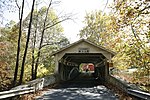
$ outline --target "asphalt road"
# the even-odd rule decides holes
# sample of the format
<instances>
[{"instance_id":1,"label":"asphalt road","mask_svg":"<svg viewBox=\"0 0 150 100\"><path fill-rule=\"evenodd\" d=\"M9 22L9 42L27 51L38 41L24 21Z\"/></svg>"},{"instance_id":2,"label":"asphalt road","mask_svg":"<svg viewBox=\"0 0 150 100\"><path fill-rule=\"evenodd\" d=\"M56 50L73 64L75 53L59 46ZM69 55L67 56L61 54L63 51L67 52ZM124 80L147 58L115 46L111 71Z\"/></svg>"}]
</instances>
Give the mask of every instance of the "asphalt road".
<instances>
[{"instance_id":1,"label":"asphalt road","mask_svg":"<svg viewBox=\"0 0 150 100\"><path fill-rule=\"evenodd\" d=\"M38 97L36 97L36 100L118 100L118 99L112 91L104 86L104 85L99 84L99 81L98 83L95 79L88 77L86 77L82 78L84 77L80 78L82 77L76 79L76 80L65 83L63 83L52 89L48 89L48 91L45 91L42 96Z\"/></svg>"}]
</instances>

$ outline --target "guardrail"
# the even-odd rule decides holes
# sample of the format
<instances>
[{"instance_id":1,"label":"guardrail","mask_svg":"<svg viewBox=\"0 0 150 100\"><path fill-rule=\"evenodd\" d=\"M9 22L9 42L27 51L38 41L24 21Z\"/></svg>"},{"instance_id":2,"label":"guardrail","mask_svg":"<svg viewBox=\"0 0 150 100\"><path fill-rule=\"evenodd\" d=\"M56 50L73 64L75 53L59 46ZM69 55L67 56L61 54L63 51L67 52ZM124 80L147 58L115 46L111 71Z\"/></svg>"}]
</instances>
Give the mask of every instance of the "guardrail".
<instances>
[{"instance_id":1,"label":"guardrail","mask_svg":"<svg viewBox=\"0 0 150 100\"><path fill-rule=\"evenodd\" d=\"M150 100L150 93L147 93L142 91L138 88L135 86L131 85L124 81L122 81L114 77L109 75L108 78L108 82L116 86L117 86L126 93L140 99L141 100L141 99L144 100Z\"/></svg>"},{"instance_id":2,"label":"guardrail","mask_svg":"<svg viewBox=\"0 0 150 100\"><path fill-rule=\"evenodd\" d=\"M150 93L147 93L142 91L131 89L126 89L129 91L127 93L131 95L139 98L145 100L150 100Z\"/></svg>"},{"instance_id":3,"label":"guardrail","mask_svg":"<svg viewBox=\"0 0 150 100\"><path fill-rule=\"evenodd\" d=\"M44 78L40 78L42 79L37 79L26 83L26 84L15 87L8 91L6 91L0 92L0 99L2 99L16 96L29 93L36 92L38 90L44 89L43 88Z\"/></svg>"},{"instance_id":4,"label":"guardrail","mask_svg":"<svg viewBox=\"0 0 150 100\"><path fill-rule=\"evenodd\" d=\"M11 90L2 92L0 92L0 99L3 99L16 96L28 93L35 92L34 88L33 87L29 87L27 88L19 89L15 90Z\"/></svg>"},{"instance_id":5,"label":"guardrail","mask_svg":"<svg viewBox=\"0 0 150 100\"><path fill-rule=\"evenodd\" d=\"M0 99L3 99L17 96L29 93L37 92L36 91L44 89L42 88L51 84L53 84L59 81L59 78L58 80L57 75L53 74L50 75L46 77L42 78L41 78L31 81L27 82L26 84L15 87L8 91L6 91L0 92Z\"/></svg>"}]
</instances>

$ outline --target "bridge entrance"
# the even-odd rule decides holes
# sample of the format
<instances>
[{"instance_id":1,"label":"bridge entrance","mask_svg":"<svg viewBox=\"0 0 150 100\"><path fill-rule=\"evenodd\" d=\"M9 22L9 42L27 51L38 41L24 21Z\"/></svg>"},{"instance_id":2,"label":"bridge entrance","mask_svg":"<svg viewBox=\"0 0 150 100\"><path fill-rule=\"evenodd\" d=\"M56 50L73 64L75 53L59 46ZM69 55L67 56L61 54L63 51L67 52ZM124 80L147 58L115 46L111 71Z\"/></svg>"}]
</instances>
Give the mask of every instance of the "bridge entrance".
<instances>
[{"instance_id":1,"label":"bridge entrance","mask_svg":"<svg viewBox=\"0 0 150 100\"><path fill-rule=\"evenodd\" d=\"M94 68L94 70L93 77L98 78L103 81L105 81L107 78L108 73L109 75L109 68L108 63L111 62L111 58L116 54L114 52L105 48L101 46L99 46L87 40L83 39L82 39L66 47L59 50L52 54L55 56L55 74L59 75L61 80L65 81L73 79L81 74L81 72L79 71L81 64L93 64Z\"/></svg>"}]
</instances>

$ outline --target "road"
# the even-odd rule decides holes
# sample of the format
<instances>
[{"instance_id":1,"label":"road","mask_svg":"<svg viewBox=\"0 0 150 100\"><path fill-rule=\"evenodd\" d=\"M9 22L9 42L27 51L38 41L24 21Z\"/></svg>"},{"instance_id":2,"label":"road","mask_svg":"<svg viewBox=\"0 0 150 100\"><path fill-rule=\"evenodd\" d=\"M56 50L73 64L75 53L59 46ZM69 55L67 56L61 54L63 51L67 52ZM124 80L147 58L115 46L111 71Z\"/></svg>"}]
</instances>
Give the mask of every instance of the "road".
<instances>
[{"instance_id":1,"label":"road","mask_svg":"<svg viewBox=\"0 0 150 100\"><path fill-rule=\"evenodd\" d=\"M94 79L90 77L86 78L88 77L81 78L81 77L75 80L65 83L63 83L52 89L49 89L43 93L43 95L39 97L36 97L36 100L118 100L118 99L112 91L104 86L105 85L98 84L99 82Z\"/></svg>"}]
</instances>

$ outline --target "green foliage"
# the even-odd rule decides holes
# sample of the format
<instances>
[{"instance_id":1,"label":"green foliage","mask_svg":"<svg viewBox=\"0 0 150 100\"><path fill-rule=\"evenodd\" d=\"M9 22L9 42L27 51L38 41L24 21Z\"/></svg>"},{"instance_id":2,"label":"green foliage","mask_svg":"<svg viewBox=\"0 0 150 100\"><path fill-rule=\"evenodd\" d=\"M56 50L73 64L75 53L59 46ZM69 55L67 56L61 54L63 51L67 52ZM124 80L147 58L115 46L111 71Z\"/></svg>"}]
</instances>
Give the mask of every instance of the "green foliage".
<instances>
[{"instance_id":1,"label":"green foliage","mask_svg":"<svg viewBox=\"0 0 150 100\"><path fill-rule=\"evenodd\" d=\"M126 34L126 37L127 39L125 47L122 49L123 53L125 53L127 58L129 58L128 63L129 66L138 66L145 69L146 68L147 70L150 66L149 64L150 62L150 57L149 59L150 54L149 49L150 49L149 42L149 38L150 40L148 33L149 35L149 27L150 13L148 9L149 7L149 3L148 1L144 1L134 0L136 1L128 0L116 0L115 4L114 5L114 9L115 13L114 15L116 16L119 27L122 31L121 33L124 34Z\"/></svg>"},{"instance_id":2,"label":"green foliage","mask_svg":"<svg viewBox=\"0 0 150 100\"><path fill-rule=\"evenodd\" d=\"M11 66L9 66L9 62L11 61L8 60L9 58L8 54L10 53L8 49L8 45L6 43L0 42L0 56L1 54L0 59L0 91L8 88L8 87L11 83L11 79L13 75L11 74L13 74L12 71Z\"/></svg>"},{"instance_id":3,"label":"green foliage","mask_svg":"<svg viewBox=\"0 0 150 100\"><path fill-rule=\"evenodd\" d=\"M1 84L0 86L2 87L0 89L7 89L12 85L10 85L12 81L14 69L15 69L15 60L16 54L17 38L15 37L18 37L18 28L12 20L11 22L7 24L7 26L1 29L0 44L0 56L1 54L0 59L0 69L1 73L0 71L1 80L0 78ZM23 38L22 41L23 43ZM23 47L22 45L21 47ZM22 48L21 49L22 51Z\"/></svg>"},{"instance_id":4,"label":"green foliage","mask_svg":"<svg viewBox=\"0 0 150 100\"><path fill-rule=\"evenodd\" d=\"M113 6L114 6L113 12L114 10L114 15L117 19L116 18L116 22L118 22L119 29L121 34L125 34L126 40L120 54L120 56L115 57L114 61L121 57L122 57L121 54L126 56L123 57L124 61L119 62L119 63L123 63L125 62L127 63L127 67L132 66L137 66L137 71L133 73L133 78L132 82L135 83L142 85L149 85L150 79L150 51L149 53L150 48L150 44L149 39L150 41L149 33L150 29L149 25L150 17L150 12L149 7L150 9L149 1L145 0L133 0L135 1L129 0L116 0Z\"/></svg>"},{"instance_id":5,"label":"green foliage","mask_svg":"<svg viewBox=\"0 0 150 100\"><path fill-rule=\"evenodd\" d=\"M7 48L3 49L2 48L3 52L6 52L5 56L1 56L1 60L2 59L9 64L9 65L13 70L14 66L15 59L16 51L15 53L17 44L16 41L17 41L16 37L19 35L17 35L18 29L15 25L14 27L11 26L7 27L1 29L1 33L0 42Z\"/></svg>"},{"instance_id":6,"label":"green foliage","mask_svg":"<svg viewBox=\"0 0 150 100\"><path fill-rule=\"evenodd\" d=\"M38 70L37 76L40 77L42 77L50 74L54 72L52 72L50 73L49 69L44 67L44 65L39 65Z\"/></svg>"},{"instance_id":7,"label":"green foliage","mask_svg":"<svg viewBox=\"0 0 150 100\"><path fill-rule=\"evenodd\" d=\"M27 54L27 58L25 64L25 73L23 81L24 82L31 80L31 76L32 56L32 52L35 59L34 58L34 62L35 62L37 58L39 43L41 37L41 33L43 29L43 27L45 31L44 36L44 40L42 46L42 48L40 48L41 54L39 62L38 75L38 77L41 77L54 72L54 58L49 55L54 51L55 51L61 47L63 47L70 43L69 42L67 38L63 35L63 28L60 23L56 23L60 21L60 17L56 15L55 11L51 8L48 13L48 16L46 21L46 25L45 29L43 25L43 24L46 14L47 7L42 7L42 8L38 10L34 10L33 16L33 20L31 32L31 40L29 44L29 48ZM7 85L11 84L15 67L17 46L19 44L17 44L19 29L19 24L14 22L15 21L10 21L9 23L4 26L6 27L1 28L0 39L0 77L0 89L7 87L6 85ZM26 30L28 30L29 18L30 20L30 14L28 14L28 16L23 20L22 35L21 40L20 57L19 64L19 68L18 77L20 73L20 68L24 50L26 39ZM7 0L1 0L5 2L2 3L0 0L0 6L5 4ZM0 9L0 16L1 14L2 13ZM34 54L32 51L34 48ZM35 48L34 45L34 41L35 43ZM35 42L34 40L35 38Z\"/></svg>"},{"instance_id":8,"label":"green foliage","mask_svg":"<svg viewBox=\"0 0 150 100\"><path fill-rule=\"evenodd\" d=\"M115 48L113 48L117 45L120 45L115 43L120 43L122 41L120 35L118 35L118 26L116 20L116 18L112 15L102 14L102 12L100 11L95 11L97 12L87 13L87 14L84 21L85 25L85 27L83 27L83 28L80 32L79 36L81 37L79 38L85 38L89 39L89 40L94 42L99 45L101 45L107 48L111 48L117 51L119 51Z\"/></svg>"},{"instance_id":9,"label":"green foliage","mask_svg":"<svg viewBox=\"0 0 150 100\"><path fill-rule=\"evenodd\" d=\"M69 43L67 38L63 36L63 28L60 23L56 24L56 23L60 21L59 17L56 15L54 10L52 9L49 10L46 23L46 27L44 27L44 22L46 15L47 7L42 7L41 9L37 10L34 11L33 16L33 27L31 32L31 36L30 47L28 51L28 55L26 63L26 65L31 65L33 63L32 61L34 60L34 64L38 57L38 53L40 49L40 58L38 63L41 70L38 70L38 76L40 76L44 75L44 76L49 73L53 73L54 71L54 58L50 57L50 53L51 55L52 51L55 51L61 47L62 47ZM28 27L27 26L29 21L30 15L30 13L25 19L23 22L24 29L25 31ZM40 41L42 34L43 29L45 30L44 33L43 42L41 47L38 51L38 49L40 46ZM47 72L43 71L45 72L41 71L44 70L49 71ZM33 59L31 55L35 56L33 57L35 58ZM34 53L32 52L34 49ZM42 74L43 72L44 74Z\"/></svg>"},{"instance_id":10,"label":"green foliage","mask_svg":"<svg viewBox=\"0 0 150 100\"><path fill-rule=\"evenodd\" d=\"M99 11L89 13L85 16L85 20L84 21L85 25L81 31L80 32L80 38L86 38L92 41L109 49L113 50L117 52L117 55L113 58L114 66L121 70L127 69L131 66L137 66L138 68L137 75L133 76L138 78L142 77L146 77L150 75L150 42L149 44L150 37L150 33L149 20L150 22L149 2L144 0L115 0L114 4L112 6L112 10L111 14L106 15L101 13L103 12ZM149 76L146 81L146 83L149 83Z\"/></svg>"},{"instance_id":11,"label":"green foliage","mask_svg":"<svg viewBox=\"0 0 150 100\"><path fill-rule=\"evenodd\" d=\"M85 21L84 20L85 27L81 30L79 36L80 34L80 38L86 38L94 42L99 44L99 42L103 43L104 39L103 38L105 35L106 25L106 21L104 20L107 20L108 16L105 15L103 16L101 11L97 12L94 12L86 14Z\"/></svg>"}]
</instances>

